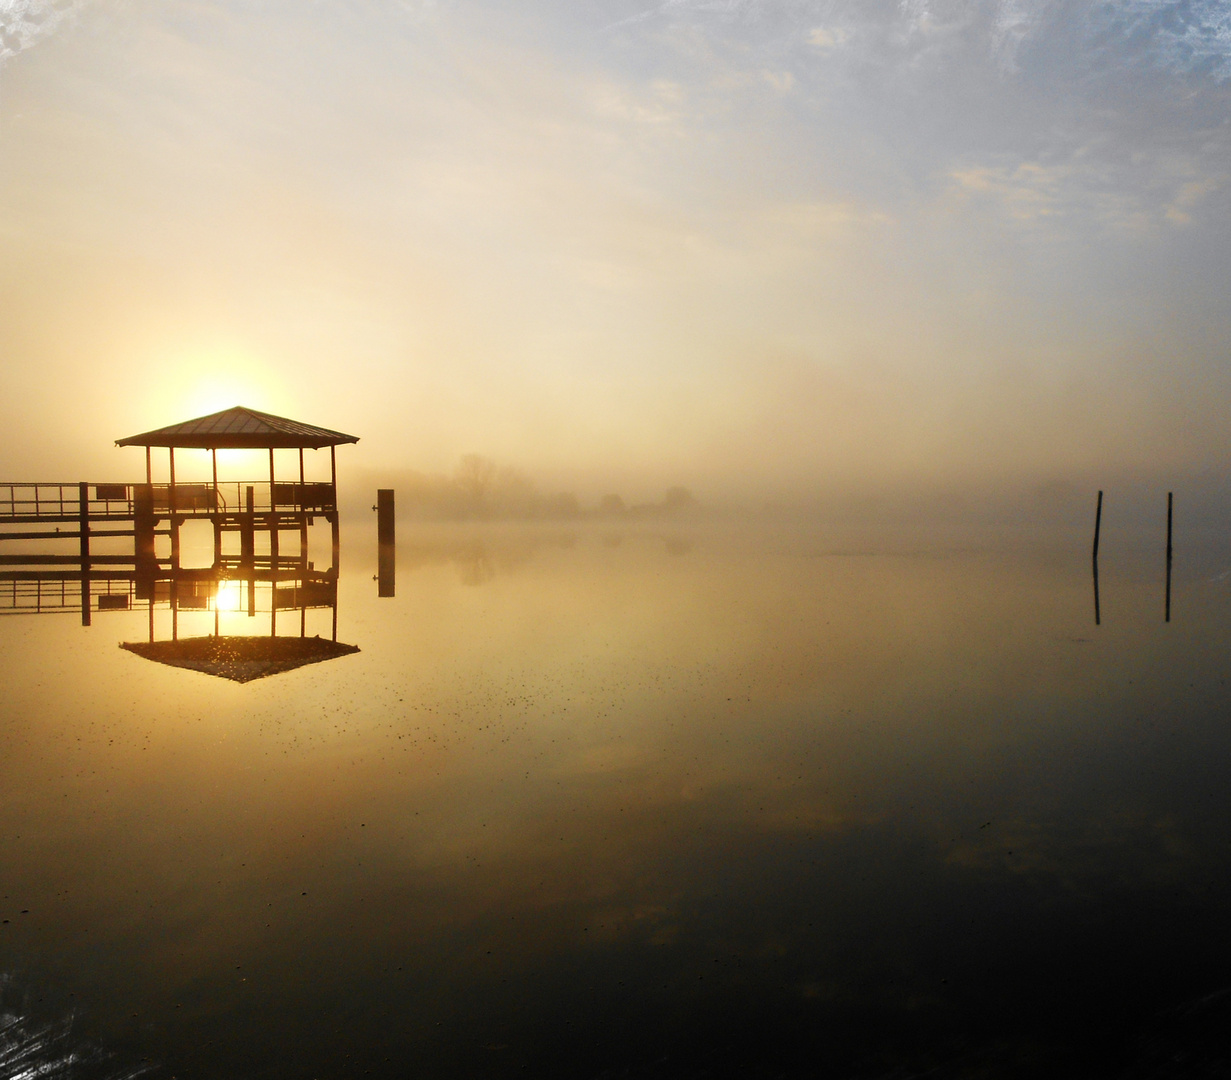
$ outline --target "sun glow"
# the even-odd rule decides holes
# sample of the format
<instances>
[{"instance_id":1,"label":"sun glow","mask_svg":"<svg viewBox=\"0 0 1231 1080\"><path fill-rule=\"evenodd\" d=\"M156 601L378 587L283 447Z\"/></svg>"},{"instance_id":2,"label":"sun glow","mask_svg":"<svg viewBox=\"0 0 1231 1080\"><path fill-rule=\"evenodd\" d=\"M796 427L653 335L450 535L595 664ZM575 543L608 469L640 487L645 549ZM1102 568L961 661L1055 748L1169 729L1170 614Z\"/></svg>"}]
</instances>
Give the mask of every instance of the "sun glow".
<instances>
[{"instance_id":1,"label":"sun glow","mask_svg":"<svg viewBox=\"0 0 1231 1080\"><path fill-rule=\"evenodd\" d=\"M225 581L219 583L214 604L215 610L232 612L241 610L243 602L242 583L237 581Z\"/></svg>"},{"instance_id":2,"label":"sun glow","mask_svg":"<svg viewBox=\"0 0 1231 1080\"><path fill-rule=\"evenodd\" d=\"M195 347L167 342L165 350L160 350L154 376L147 390L150 416L173 415L184 419L208 415L239 405L272 412L287 412L287 399L284 381L275 375L266 361L243 347L225 344L209 344Z\"/></svg>"}]
</instances>

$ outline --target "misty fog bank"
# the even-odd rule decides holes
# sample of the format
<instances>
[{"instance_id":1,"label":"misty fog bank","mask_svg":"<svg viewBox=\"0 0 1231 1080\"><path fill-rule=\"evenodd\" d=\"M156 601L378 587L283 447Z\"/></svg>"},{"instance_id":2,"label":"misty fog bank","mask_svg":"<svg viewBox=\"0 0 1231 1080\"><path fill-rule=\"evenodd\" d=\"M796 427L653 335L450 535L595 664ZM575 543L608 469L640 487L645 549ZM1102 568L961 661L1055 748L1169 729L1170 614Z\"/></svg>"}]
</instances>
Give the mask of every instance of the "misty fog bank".
<instances>
[{"instance_id":1,"label":"misty fog bank","mask_svg":"<svg viewBox=\"0 0 1231 1080\"><path fill-rule=\"evenodd\" d=\"M431 521L575 521L589 519L630 522L680 517L695 518L706 511L687 487L671 485L658 500L630 502L617 492L609 491L596 498L581 498L572 491L548 491L522 471L473 453L463 455L452 474L432 474L409 470L365 471L358 476L357 490L347 492L345 485L338 494L344 510L354 513L380 487L395 490L397 516L403 520Z\"/></svg>"},{"instance_id":2,"label":"misty fog bank","mask_svg":"<svg viewBox=\"0 0 1231 1080\"><path fill-rule=\"evenodd\" d=\"M1171 477L1110 473L1097 480L1087 477L942 485L915 483L908 478L860 487L784 483L759 489L749 486L668 486L658 498L625 497L615 479L606 484L589 476L573 490L552 490L521 471L473 454L464 456L452 475L403 470L348 469L340 481L340 499L346 515L369 514L378 488L394 489L398 520L428 522L595 522L612 524L665 521L806 524L894 529L922 526L1058 530L1083 534L1092 531L1098 490L1104 491L1104 522L1108 527L1150 531L1165 520L1168 491L1174 494L1176 528L1231 533L1231 477L1213 472L1180 472ZM645 482L624 490L654 490Z\"/></svg>"}]
</instances>

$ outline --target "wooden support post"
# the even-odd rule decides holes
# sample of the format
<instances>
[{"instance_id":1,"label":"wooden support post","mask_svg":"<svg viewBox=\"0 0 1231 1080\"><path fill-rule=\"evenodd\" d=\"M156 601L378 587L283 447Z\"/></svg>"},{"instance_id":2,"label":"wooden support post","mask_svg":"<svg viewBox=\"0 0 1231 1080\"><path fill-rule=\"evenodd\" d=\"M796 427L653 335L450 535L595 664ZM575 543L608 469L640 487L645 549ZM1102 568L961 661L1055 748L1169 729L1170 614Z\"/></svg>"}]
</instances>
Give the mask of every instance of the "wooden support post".
<instances>
[{"instance_id":1,"label":"wooden support post","mask_svg":"<svg viewBox=\"0 0 1231 1080\"><path fill-rule=\"evenodd\" d=\"M176 512L177 507L174 446L169 451L169 500L171 555L171 563L173 571L180 569L180 536L179 532L180 522Z\"/></svg>"},{"instance_id":2,"label":"wooden support post","mask_svg":"<svg viewBox=\"0 0 1231 1080\"><path fill-rule=\"evenodd\" d=\"M88 483L82 482L79 485L79 519L80 557L83 571L88 571L90 564L90 522L88 488Z\"/></svg>"},{"instance_id":3,"label":"wooden support post","mask_svg":"<svg viewBox=\"0 0 1231 1080\"><path fill-rule=\"evenodd\" d=\"M81 578L81 600L82 612L81 621L83 626L91 626L90 563L90 529L88 483L79 482L79 547Z\"/></svg>"},{"instance_id":4,"label":"wooden support post","mask_svg":"<svg viewBox=\"0 0 1231 1080\"><path fill-rule=\"evenodd\" d=\"M146 446L145 450L147 479L146 480L146 484L152 484L152 473L151 450L151 446Z\"/></svg>"},{"instance_id":5,"label":"wooden support post","mask_svg":"<svg viewBox=\"0 0 1231 1080\"><path fill-rule=\"evenodd\" d=\"M340 561L340 532L339 515L336 508L330 516L332 548L332 568L335 572L338 570Z\"/></svg>"},{"instance_id":6,"label":"wooden support post","mask_svg":"<svg viewBox=\"0 0 1231 1080\"><path fill-rule=\"evenodd\" d=\"M245 509L241 517L241 567L251 569L255 564L255 494L253 485L247 485L245 491Z\"/></svg>"},{"instance_id":7,"label":"wooden support post","mask_svg":"<svg viewBox=\"0 0 1231 1080\"><path fill-rule=\"evenodd\" d=\"M270 544L270 563L274 581L276 582L280 551L279 524L279 516L275 513L270 515L269 522Z\"/></svg>"},{"instance_id":8,"label":"wooden support post","mask_svg":"<svg viewBox=\"0 0 1231 1080\"><path fill-rule=\"evenodd\" d=\"M213 548L213 566L216 570L221 566L222 556L222 532L220 502L218 487L217 452L215 448L211 448L211 455L213 490L212 500Z\"/></svg>"},{"instance_id":9,"label":"wooden support post","mask_svg":"<svg viewBox=\"0 0 1231 1080\"><path fill-rule=\"evenodd\" d=\"M255 572L250 570L250 574L247 579L248 591L248 616L251 618L256 616Z\"/></svg>"}]
</instances>

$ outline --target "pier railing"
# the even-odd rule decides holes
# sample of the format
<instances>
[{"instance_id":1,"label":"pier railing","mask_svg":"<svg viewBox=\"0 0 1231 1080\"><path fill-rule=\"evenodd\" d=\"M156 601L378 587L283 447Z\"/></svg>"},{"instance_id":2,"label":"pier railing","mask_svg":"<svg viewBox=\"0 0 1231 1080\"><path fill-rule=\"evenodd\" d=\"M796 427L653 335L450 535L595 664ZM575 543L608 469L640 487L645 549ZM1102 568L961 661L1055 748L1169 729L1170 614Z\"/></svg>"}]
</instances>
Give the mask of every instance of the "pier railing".
<instances>
[{"instance_id":1,"label":"pier railing","mask_svg":"<svg viewBox=\"0 0 1231 1080\"><path fill-rule=\"evenodd\" d=\"M331 513L336 510L336 492L332 483L267 481L253 482L236 481L218 483L176 483L173 493L170 484L151 484L154 513L165 516L173 511L177 517L209 517L219 514L232 515L250 512L260 514L282 513L293 514ZM19 523L79 520L83 515L92 520L132 520L135 515L136 491L145 485L121 484L47 483L0 483L0 522Z\"/></svg>"},{"instance_id":2,"label":"pier railing","mask_svg":"<svg viewBox=\"0 0 1231 1080\"><path fill-rule=\"evenodd\" d=\"M57 520L78 520L82 514L82 484L78 482L68 483L47 482L43 483L14 483L0 484L0 521L17 522L31 522ZM86 484L85 510L91 519L131 519L133 515L133 485L119 484Z\"/></svg>"}]
</instances>

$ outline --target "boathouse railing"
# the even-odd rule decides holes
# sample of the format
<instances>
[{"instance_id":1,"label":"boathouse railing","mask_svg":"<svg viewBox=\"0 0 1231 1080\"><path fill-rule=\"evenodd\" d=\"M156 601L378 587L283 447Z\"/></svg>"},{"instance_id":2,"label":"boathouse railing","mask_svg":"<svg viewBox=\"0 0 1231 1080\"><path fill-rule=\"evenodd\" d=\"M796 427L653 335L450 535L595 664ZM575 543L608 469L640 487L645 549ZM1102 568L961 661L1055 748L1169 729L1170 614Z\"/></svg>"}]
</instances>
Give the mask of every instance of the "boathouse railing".
<instances>
[{"instance_id":1,"label":"boathouse railing","mask_svg":"<svg viewBox=\"0 0 1231 1080\"><path fill-rule=\"evenodd\" d=\"M337 509L334 484L314 482L229 481L216 484L191 482L175 484L174 504L176 517L209 517L216 514L331 513ZM136 492L145 485L121 484L85 484L85 507L82 503L82 483L0 483L0 521L15 523L60 520L77 520L84 515L93 520L131 520L136 514ZM153 510L160 515L170 515L172 502L171 485L152 484Z\"/></svg>"}]
</instances>

